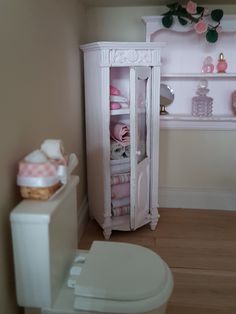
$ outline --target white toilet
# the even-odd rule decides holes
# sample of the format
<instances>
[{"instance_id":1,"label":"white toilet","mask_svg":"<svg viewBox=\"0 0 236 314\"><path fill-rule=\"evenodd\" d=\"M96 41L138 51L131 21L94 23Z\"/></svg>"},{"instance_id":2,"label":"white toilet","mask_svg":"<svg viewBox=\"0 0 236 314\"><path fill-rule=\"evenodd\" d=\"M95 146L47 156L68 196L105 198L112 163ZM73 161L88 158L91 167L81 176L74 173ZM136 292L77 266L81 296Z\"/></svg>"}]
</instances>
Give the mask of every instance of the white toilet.
<instances>
[{"instance_id":1,"label":"white toilet","mask_svg":"<svg viewBox=\"0 0 236 314\"><path fill-rule=\"evenodd\" d=\"M89 251L76 250L77 244L77 214L76 187L79 180L77 176L71 176L70 180L66 187L53 201L23 201L12 211L10 216L12 232L16 283L16 287L18 304L26 309L26 313L30 313L29 307L38 309L38 313L50 314L55 313L59 314L118 313L149 313L164 314L169 299L173 289L173 282L172 275L167 265L156 253L141 246L124 243L117 243L109 241L94 241Z\"/></svg>"}]
</instances>

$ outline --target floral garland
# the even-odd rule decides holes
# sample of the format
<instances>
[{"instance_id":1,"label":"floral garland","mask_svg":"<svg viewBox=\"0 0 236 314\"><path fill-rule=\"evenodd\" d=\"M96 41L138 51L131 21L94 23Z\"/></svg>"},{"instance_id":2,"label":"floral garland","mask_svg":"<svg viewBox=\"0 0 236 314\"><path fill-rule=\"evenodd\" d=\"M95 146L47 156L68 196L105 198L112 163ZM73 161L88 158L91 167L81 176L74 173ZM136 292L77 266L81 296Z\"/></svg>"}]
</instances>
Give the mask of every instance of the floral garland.
<instances>
[{"instance_id":1,"label":"floral garland","mask_svg":"<svg viewBox=\"0 0 236 314\"><path fill-rule=\"evenodd\" d=\"M220 25L220 22L224 14L223 10L219 9L215 9L210 12L208 8L206 8L199 6L194 2L190 0L187 4L185 9L179 2L177 2L167 5L169 11L163 14L162 23L164 27L169 28L173 25L174 17L175 15L178 19L179 23L184 26L189 23L194 25L193 27L197 34L205 34L207 42L214 43L218 40L218 34L222 29ZM210 24L205 20L210 16L215 25Z\"/></svg>"}]
</instances>

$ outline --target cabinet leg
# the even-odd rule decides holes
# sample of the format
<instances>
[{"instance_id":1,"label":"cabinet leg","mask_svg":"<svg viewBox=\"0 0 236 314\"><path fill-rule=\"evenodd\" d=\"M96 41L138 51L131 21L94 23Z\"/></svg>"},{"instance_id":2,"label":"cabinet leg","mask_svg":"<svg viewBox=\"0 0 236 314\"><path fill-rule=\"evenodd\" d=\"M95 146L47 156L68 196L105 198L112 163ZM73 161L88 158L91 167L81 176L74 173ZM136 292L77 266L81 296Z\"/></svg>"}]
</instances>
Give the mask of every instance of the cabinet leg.
<instances>
[{"instance_id":1,"label":"cabinet leg","mask_svg":"<svg viewBox=\"0 0 236 314\"><path fill-rule=\"evenodd\" d=\"M109 228L105 228L107 229L103 229L103 234L105 239L108 240L109 240L112 233L112 230Z\"/></svg>"},{"instance_id":2,"label":"cabinet leg","mask_svg":"<svg viewBox=\"0 0 236 314\"><path fill-rule=\"evenodd\" d=\"M112 232L112 222L111 217L105 217L105 219L103 225L102 224L103 230L103 234L105 239L108 240L109 240Z\"/></svg>"},{"instance_id":3,"label":"cabinet leg","mask_svg":"<svg viewBox=\"0 0 236 314\"><path fill-rule=\"evenodd\" d=\"M156 229L157 224L160 217L160 215L157 208L153 209L152 208L151 215L150 229L153 231Z\"/></svg>"}]
</instances>

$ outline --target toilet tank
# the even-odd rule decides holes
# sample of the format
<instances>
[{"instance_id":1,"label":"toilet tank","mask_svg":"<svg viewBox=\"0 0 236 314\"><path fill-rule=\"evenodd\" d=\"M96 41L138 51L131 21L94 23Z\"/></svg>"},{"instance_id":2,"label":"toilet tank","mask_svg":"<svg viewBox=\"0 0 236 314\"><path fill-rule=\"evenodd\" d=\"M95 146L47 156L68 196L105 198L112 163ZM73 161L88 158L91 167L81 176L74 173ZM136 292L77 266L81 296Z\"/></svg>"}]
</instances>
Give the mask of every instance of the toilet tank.
<instances>
[{"instance_id":1,"label":"toilet tank","mask_svg":"<svg viewBox=\"0 0 236 314\"><path fill-rule=\"evenodd\" d=\"M76 188L80 178L76 176L72 176L64 189L51 201L41 201L25 200L18 204L10 214L10 218L12 234L15 275L16 284L17 300L19 305L25 307L33 307L40 308L52 306L56 296L67 274L70 265L75 255L75 251L77 247L77 209Z\"/></svg>"}]
</instances>

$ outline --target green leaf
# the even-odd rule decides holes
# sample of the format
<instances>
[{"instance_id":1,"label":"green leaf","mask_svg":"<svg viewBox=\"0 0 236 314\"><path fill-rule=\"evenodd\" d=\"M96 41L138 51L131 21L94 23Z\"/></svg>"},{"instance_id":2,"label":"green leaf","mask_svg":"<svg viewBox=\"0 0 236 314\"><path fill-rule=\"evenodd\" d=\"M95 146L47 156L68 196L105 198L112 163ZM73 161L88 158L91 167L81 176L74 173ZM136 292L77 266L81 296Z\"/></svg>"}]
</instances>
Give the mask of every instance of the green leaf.
<instances>
[{"instance_id":1,"label":"green leaf","mask_svg":"<svg viewBox=\"0 0 236 314\"><path fill-rule=\"evenodd\" d=\"M175 12L178 13L175 15L182 15L185 10L187 12L185 8L184 8L180 5L179 4L176 8Z\"/></svg>"},{"instance_id":2,"label":"green leaf","mask_svg":"<svg viewBox=\"0 0 236 314\"><path fill-rule=\"evenodd\" d=\"M170 28L173 23L173 17L168 15L164 16L162 19L162 23L164 27L169 28Z\"/></svg>"},{"instance_id":3,"label":"green leaf","mask_svg":"<svg viewBox=\"0 0 236 314\"><path fill-rule=\"evenodd\" d=\"M182 15L188 15L186 8L181 7L181 9L180 7L178 12Z\"/></svg>"},{"instance_id":4,"label":"green leaf","mask_svg":"<svg viewBox=\"0 0 236 314\"><path fill-rule=\"evenodd\" d=\"M207 31L206 36L207 41L211 43L215 43L216 42L218 38L218 34L216 30L215 29L211 29Z\"/></svg>"},{"instance_id":5,"label":"green leaf","mask_svg":"<svg viewBox=\"0 0 236 314\"><path fill-rule=\"evenodd\" d=\"M223 10L219 9L216 9L211 12L211 17L213 21L219 22L222 18L224 14Z\"/></svg>"},{"instance_id":6,"label":"green leaf","mask_svg":"<svg viewBox=\"0 0 236 314\"><path fill-rule=\"evenodd\" d=\"M182 19L179 15L178 17L178 20L180 24L184 26L185 25L189 22L183 18Z\"/></svg>"},{"instance_id":7,"label":"green leaf","mask_svg":"<svg viewBox=\"0 0 236 314\"><path fill-rule=\"evenodd\" d=\"M204 7L199 7L198 5L197 10L197 14L201 14L204 10Z\"/></svg>"}]
</instances>

